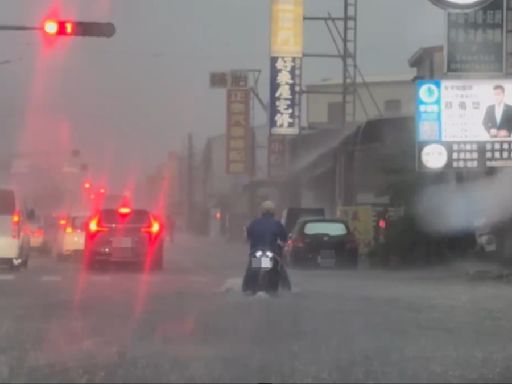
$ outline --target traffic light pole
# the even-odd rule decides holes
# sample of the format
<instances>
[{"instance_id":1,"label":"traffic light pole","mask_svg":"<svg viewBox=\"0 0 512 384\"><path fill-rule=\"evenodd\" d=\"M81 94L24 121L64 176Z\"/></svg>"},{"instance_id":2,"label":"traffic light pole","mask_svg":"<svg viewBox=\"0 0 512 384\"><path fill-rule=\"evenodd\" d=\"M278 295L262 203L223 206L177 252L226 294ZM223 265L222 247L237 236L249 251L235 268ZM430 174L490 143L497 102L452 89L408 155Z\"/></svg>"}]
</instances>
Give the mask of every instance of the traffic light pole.
<instances>
[{"instance_id":1,"label":"traffic light pole","mask_svg":"<svg viewBox=\"0 0 512 384\"><path fill-rule=\"evenodd\" d=\"M52 36L83 37L95 37L110 38L114 36L116 32L115 24L108 22L89 22L70 20L66 21L49 19L44 22L41 26L6 25L0 25L0 31L40 31Z\"/></svg>"},{"instance_id":2,"label":"traffic light pole","mask_svg":"<svg viewBox=\"0 0 512 384\"><path fill-rule=\"evenodd\" d=\"M29 31L42 30L42 28L40 27L20 26L18 25L0 25L0 31Z\"/></svg>"}]
</instances>

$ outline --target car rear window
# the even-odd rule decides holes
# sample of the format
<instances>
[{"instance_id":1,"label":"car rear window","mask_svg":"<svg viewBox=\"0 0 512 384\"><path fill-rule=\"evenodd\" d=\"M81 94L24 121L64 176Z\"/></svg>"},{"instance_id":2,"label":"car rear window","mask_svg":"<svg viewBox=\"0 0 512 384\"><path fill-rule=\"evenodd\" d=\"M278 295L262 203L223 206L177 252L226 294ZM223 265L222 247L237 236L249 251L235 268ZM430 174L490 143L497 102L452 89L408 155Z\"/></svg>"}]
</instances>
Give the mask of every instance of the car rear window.
<instances>
[{"instance_id":1,"label":"car rear window","mask_svg":"<svg viewBox=\"0 0 512 384\"><path fill-rule=\"evenodd\" d=\"M16 209L14 192L12 190L0 189L0 215L13 215Z\"/></svg>"},{"instance_id":2,"label":"car rear window","mask_svg":"<svg viewBox=\"0 0 512 384\"><path fill-rule=\"evenodd\" d=\"M108 225L118 224L129 225L146 225L150 220L150 216L148 211L142 210L133 210L130 214L124 215L119 214L116 210L102 210L100 216L100 220L103 224Z\"/></svg>"},{"instance_id":3,"label":"car rear window","mask_svg":"<svg viewBox=\"0 0 512 384\"><path fill-rule=\"evenodd\" d=\"M308 235L323 234L327 234L331 236L340 236L344 235L348 233L348 229L344 223L338 222L327 222L324 221L320 222L310 222L305 224L304 229L304 234Z\"/></svg>"}]
</instances>

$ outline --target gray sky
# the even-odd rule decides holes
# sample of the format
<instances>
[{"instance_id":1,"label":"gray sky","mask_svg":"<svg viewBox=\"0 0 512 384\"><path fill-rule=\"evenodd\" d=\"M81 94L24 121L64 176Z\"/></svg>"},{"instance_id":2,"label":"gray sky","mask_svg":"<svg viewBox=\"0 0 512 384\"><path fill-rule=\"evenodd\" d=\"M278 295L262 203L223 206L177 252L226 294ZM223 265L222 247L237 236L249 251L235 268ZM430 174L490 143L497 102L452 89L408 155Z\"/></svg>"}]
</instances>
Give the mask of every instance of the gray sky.
<instances>
[{"instance_id":1,"label":"gray sky","mask_svg":"<svg viewBox=\"0 0 512 384\"><path fill-rule=\"evenodd\" d=\"M0 34L0 62L10 58L14 63L0 66L0 109L2 137L0 150L12 149L15 138L30 150L35 144L47 149L78 147L113 177L114 164L128 165L132 173L153 166L164 158L169 149L182 149L186 132L191 130L201 140L210 135L224 132L225 102L222 92L208 90L208 71L247 67L264 69L261 92L267 96L270 0L0 0L0 24L37 25L53 7L63 16L86 20L111 20L117 25L117 35L111 39L79 39L61 41L49 48L35 32L4 32ZM443 41L443 13L425 0L359 0L358 60L365 74L402 74L408 72L407 59L419 46L439 44ZM305 63L305 83L312 82L325 78L339 78L340 64L336 61L321 61L309 58ZM305 29L306 51L333 50L324 26L308 23ZM305 0L307 15L341 14L342 1L338 0Z\"/></svg>"}]
</instances>

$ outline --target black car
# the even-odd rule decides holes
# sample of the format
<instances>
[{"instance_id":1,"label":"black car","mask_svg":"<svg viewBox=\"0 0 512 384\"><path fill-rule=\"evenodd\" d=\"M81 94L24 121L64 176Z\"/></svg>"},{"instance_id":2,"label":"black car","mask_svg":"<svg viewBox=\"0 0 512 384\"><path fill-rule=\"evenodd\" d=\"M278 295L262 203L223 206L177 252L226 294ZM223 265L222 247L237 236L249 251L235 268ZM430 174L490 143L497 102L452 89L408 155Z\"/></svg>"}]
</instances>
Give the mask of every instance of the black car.
<instances>
[{"instance_id":1,"label":"black car","mask_svg":"<svg viewBox=\"0 0 512 384\"><path fill-rule=\"evenodd\" d=\"M141 209L133 209L126 207L122 207L118 209L102 209L88 220L85 242L84 262L88 268L96 266L103 262L116 262L135 263L144 268L159 270L163 268L163 258L164 234L161 221L148 211Z\"/></svg>"},{"instance_id":2,"label":"black car","mask_svg":"<svg viewBox=\"0 0 512 384\"><path fill-rule=\"evenodd\" d=\"M323 218L305 218L298 221L290 236L284 250L284 257L290 266L313 266L336 267L356 267L358 262L358 246L355 236L351 233L348 224L342 220Z\"/></svg>"}]
</instances>

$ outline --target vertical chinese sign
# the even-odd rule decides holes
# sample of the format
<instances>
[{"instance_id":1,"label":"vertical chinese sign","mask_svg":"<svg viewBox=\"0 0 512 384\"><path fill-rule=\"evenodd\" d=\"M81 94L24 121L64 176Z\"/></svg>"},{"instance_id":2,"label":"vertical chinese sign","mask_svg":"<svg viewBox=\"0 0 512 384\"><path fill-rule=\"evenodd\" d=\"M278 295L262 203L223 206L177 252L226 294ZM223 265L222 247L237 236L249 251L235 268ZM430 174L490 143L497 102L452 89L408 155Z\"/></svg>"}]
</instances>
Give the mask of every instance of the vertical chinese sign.
<instances>
[{"instance_id":1,"label":"vertical chinese sign","mask_svg":"<svg viewBox=\"0 0 512 384\"><path fill-rule=\"evenodd\" d=\"M446 68L447 73L488 73L500 74L505 71L505 29L506 21L504 0L494 0L487 5L477 10L463 12L447 11Z\"/></svg>"},{"instance_id":2,"label":"vertical chinese sign","mask_svg":"<svg viewBox=\"0 0 512 384\"><path fill-rule=\"evenodd\" d=\"M250 90L246 88L227 88L227 122L226 145L226 173L234 175L252 175L252 133L250 123L250 99L251 97Z\"/></svg>"},{"instance_id":3,"label":"vertical chinese sign","mask_svg":"<svg viewBox=\"0 0 512 384\"><path fill-rule=\"evenodd\" d=\"M284 178L286 174L286 140L285 136L279 135L269 135L268 152L268 175L270 179L278 180Z\"/></svg>"},{"instance_id":4,"label":"vertical chinese sign","mask_svg":"<svg viewBox=\"0 0 512 384\"><path fill-rule=\"evenodd\" d=\"M272 0L271 42L270 101L270 134L289 135L297 135L300 131L300 104L302 71L304 7L303 0Z\"/></svg>"}]
</instances>

